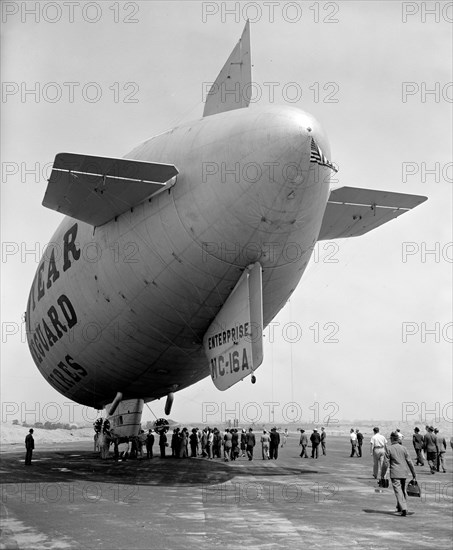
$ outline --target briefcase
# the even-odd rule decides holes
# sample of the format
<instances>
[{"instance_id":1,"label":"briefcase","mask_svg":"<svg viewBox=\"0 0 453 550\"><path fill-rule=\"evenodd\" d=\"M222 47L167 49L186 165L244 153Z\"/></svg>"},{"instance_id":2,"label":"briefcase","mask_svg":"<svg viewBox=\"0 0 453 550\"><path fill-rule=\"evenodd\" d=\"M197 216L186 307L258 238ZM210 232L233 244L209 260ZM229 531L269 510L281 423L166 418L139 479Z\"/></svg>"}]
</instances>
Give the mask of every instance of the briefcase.
<instances>
[{"instance_id":1,"label":"briefcase","mask_svg":"<svg viewBox=\"0 0 453 550\"><path fill-rule=\"evenodd\" d=\"M411 480L408 484L406 488L407 495L413 497L421 497L421 490L416 480Z\"/></svg>"}]
</instances>

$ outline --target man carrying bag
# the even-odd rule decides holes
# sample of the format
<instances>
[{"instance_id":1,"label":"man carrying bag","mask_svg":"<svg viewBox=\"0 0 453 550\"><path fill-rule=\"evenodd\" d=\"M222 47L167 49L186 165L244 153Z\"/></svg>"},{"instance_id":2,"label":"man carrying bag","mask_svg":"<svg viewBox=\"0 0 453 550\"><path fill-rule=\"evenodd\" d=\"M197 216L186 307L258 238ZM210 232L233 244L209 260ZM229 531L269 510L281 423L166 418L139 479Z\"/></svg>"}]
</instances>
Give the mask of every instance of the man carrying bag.
<instances>
[{"instance_id":1,"label":"man carrying bag","mask_svg":"<svg viewBox=\"0 0 453 550\"><path fill-rule=\"evenodd\" d=\"M385 454L383 468L382 467L381 479L384 478L388 468L390 467L390 476L397 503L397 512L400 512L403 517L407 516L407 497L406 488L407 468L408 466L412 474L412 479L416 481L416 474L414 466L405 447L399 443L399 438L397 432L392 432L390 437L391 445L387 447Z\"/></svg>"}]
</instances>

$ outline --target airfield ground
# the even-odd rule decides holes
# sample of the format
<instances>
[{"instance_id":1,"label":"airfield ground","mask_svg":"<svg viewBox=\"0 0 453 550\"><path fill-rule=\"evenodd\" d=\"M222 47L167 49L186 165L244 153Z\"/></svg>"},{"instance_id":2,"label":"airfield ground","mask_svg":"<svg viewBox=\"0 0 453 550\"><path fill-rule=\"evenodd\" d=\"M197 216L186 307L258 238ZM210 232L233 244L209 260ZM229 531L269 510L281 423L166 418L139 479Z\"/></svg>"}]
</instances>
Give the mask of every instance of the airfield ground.
<instances>
[{"instance_id":1,"label":"airfield ground","mask_svg":"<svg viewBox=\"0 0 453 550\"><path fill-rule=\"evenodd\" d=\"M3 446L1 456L2 495L0 549L166 549L170 550L257 549L390 549L451 549L453 488L451 448L447 449L447 473L430 474L427 467L416 467L423 498L409 498L409 515L405 518L395 514L395 500L392 489L379 490L372 476L371 459L367 445L363 458L350 458L348 437L329 437L326 457L302 459L299 455L298 438L294 433L276 461L262 461L258 445L253 462L241 457L237 462L202 459L153 459L115 463L112 459L103 461L94 454L91 441L49 445L35 449L33 466L25 467L23 449L15 445Z\"/></svg>"}]
</instances>

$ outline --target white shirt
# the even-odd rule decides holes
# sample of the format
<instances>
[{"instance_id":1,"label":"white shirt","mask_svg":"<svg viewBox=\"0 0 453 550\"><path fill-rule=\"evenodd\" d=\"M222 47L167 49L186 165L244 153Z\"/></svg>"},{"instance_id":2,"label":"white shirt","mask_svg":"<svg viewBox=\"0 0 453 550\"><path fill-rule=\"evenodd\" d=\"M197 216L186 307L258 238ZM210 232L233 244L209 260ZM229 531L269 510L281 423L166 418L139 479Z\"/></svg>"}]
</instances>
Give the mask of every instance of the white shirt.
<instances>
[{"instance_id":1,"label":"white shirt","mask_svg":"<svg viewBox=\"0 0 453 550\"><path fill-rule=\"evenodd\" d=\"M376 448L384 448L387 443L386 439L382 434L378 433L374 435L371 438L370 442L371 450L373 450Z\"/></svg>"},{"instance_id":2,"label":"white shirt","mask_svg":"<svg viewBox=\"0 0 453 550\"><path fill-rule=\"evenodd\" d=\"M350 434L350 438L351 442L353 442L357 440L357 436L355 432L351 432Z\"/></svg>"}]
</instances>

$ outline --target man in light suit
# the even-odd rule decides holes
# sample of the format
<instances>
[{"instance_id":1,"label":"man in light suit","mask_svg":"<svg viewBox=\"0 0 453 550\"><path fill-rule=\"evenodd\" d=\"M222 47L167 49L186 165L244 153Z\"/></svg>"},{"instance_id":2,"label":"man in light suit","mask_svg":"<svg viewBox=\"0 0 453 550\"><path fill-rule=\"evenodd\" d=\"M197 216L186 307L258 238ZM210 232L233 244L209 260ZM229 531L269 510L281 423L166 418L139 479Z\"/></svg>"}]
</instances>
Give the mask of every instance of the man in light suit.
<instances>
[{"instance_id":1,"label":"man in light suit","mask_svg":"<svg viewBox=\"0 0 453 550\"><path fill-rule=\"evenodd\" d=\"M397 510L404 518L407 514L407 499L406 488L407 466L410 470L414 481L416 478L416 474L414 466L405 447L399 441L399 436L397 432L392 432L390 437L391 441L391 445L386 448L384 462L380 479L384 479L387 469L390 468L390 476L397 503Z\"/></svg>"}]
</instances>

